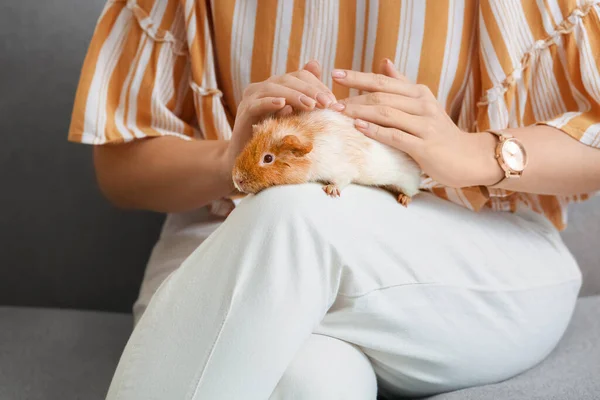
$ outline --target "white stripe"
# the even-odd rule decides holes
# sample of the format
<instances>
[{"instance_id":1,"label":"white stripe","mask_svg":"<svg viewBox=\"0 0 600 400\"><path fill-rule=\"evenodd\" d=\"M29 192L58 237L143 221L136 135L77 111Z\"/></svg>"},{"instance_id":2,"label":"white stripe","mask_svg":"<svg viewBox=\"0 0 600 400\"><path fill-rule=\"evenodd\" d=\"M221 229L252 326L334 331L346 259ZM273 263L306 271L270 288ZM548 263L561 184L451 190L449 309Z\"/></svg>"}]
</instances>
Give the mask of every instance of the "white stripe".
<instances>
[{"instance_id":1,"label":"white stripe","mask_svg":"<svg viewBox=\"0 0 600 400\"><path fill-rule=\"evenodd\" d=\"M323 57L323 73L322 77L325 85L331 88L332 84L331 72L335 66L335 60L336 54L338 33L339 17L339 0L332 0L328 2L329 7L327 12L329 16L328 19L328 29L326 37L327 40L325 45Z\"/></svg>"},{"instance_id":2,"label":"white stripe","mask_svg":"<svg viewBox=\"0 0 600 400\"><path fill-rule=\"evenodd\" d=\"M600 123L595 123L597 124L590 125L586 130L580 140L581 142L586 144L592 146L600 148Z\"/></svg>"},{"instance_id":3,"label":"white stripe","mask_svg":"<svg viewBox=\"0 0 600 400\"><path fill-rule=\"evenodd\" d=\"M466 22L473 24L470 33L469 47L467 50L467 57L464 77L458 92L450 105L450 117L455 118L456 111L461 109L464 107L468 107L469 114L471 114L474 99L472 98L473 94L469 95L469 98L465 92L468 83L473 77L473 53L479 50L475 48L477 35L476 34L476 29L477 25L474 20ZM462 122L472 125L473 121L469 118L468 120ZM472 128L470 125L468 129ZM457 80L457 77L453 78ZM479 99L475 99L476 102Z\"/></svg>"},{"instance_id":4,"label":"white stripe","mask_svg":"<svg viewBox=\"0 0 600 400\"><path fill-rule=\"evenodd\" d=\"M377 71L373 71L373 60L376 41L378 20L379 0L370 0L369 5L369 10L367 30L367 35L364 58L364 72L379 72Z\"/></svg>"},{"instance_id":5,"label":"white stripe","mask_svg":"<svg viewBox=\"0 0 600 400\"><path fill-rule=\"evenodd\" d=\"M576 41L579 49L581 61L582 81L589 95L593 98L595 102L600 104L600 74L597 67L595 53L591 47L587 31L583 25L576 25L574 32L576 36ZM600 17L600 12L598 16Z\"/></svg>"},{"instance_id":6,"label":"white stripe","mask_svg":"<svg viewBox=\"0 0 600 400\"><path fill-rule=\"evenodd\" d=\"M233 93L236 104L240 103L243 96L243 91L251 82L251 63L254 41L254 34L256 18L257 0L236 0L234 10L232 35L231 50L231 74L233 85Z\"/></svg>"},{"instance_id":7,"label":"white stripe","mask_svg":"<svg viewBox=\"0 0 600 400\"><path fill-rule=\"evenodd\" d=\"M354 41L354 45L352 66L352 70L359 71L362 67L361 63L363 55L362 53L363 49L365 24L364 21L364 15L366 8L366 0L357 0L356 5L355 35ZM358 94L358 90L351 88L349 92L349 96L354 96Z\"/></svg>"},{"instance_id":8,"label":"white stripe","mask_svg":"<svg viewBox=\"0 0 600 400\"><path fill-rule=\"evenodd\" d=\"M129 9L123 8L116 20L113 28L106 39L99 54L94 75L92 79L86 104L83 140L87 143L101 144L106 142L106 135L105 131L107 114L106 111L108 91L108 85L115 67L121 54L126 37L134 21L132 13Z\"/></svg>"},{"instance_id":9,"label":"white stripe","mask_svg":"<svg viewBox=\"0 0 600 400\"><path fill-rule=\"evenodd\" d=\"M286 68L290 36L293 17L293 1L278 0L274 42L273 45L273 50L271 71L271 75L280 75L286 73Z\"/></svg>"},{"instance_id":10,"label":"white stripe","mask_svg":"<svg viewBox=\"0 0 600 400\"><path fill-rule=\"evenodd\" d=\"M317 0L306 1L306 6L301 49L300 56L300 67L312 59L316 59L321 63L322 69L322 80L330 88L332 84L330 72L334 67L335 59L335 50L337 46L337 34L339 19L338 11L339 5L337 0L325 2Z\"/></svg>"},{"instance_id":11,"label":"white stripe","mask_svg":"<svg viewBox=\"0 0 600 400\"><path fill-rule=\"evenodd\" d=\"M134 136L139 138L147 136L137 127L137 103L140 87L154 47L154 42L152 38L146 35L142 41L144 44L138 59L136 55L137 63L137 68L130 70L130 74L124 85L119 106L115 115L115 120L117 127L122 128L124 132L128 128L133 132ZM150 18L158 24L162 19L166 10L166 5L162 2L157 2L151 11ZM126 117L124 115L124 108L128 99L128 113ZM163 49L171 52L170 46L164 46ZM153 91L157 89L159 82L155 82ZM159 62L165 55L159 54ZM156 100L153 92L152 99L152 103ZM126 89L130 86L129 93L126 93ZM167 61L163 61L165 65L170 65ZM131 78L131 85L129 83Z\"/></svg>"},{"instance_id":12,"label":"white stripe","mask_svg":"<svg viewBox=\"0 0 600 400\"><path fill-rule=\"evenodd\" d=\"M408 0L402 2L401 11L403 23L400 27L398 42L395 54L395 64L398 68L399 72L406 76L411 82L416 82L418 76L421 54L427 5L425 1L419 0Z\"/></svg>"},{"instance_id":13,"label":"white stripe","mask_svg":"<svg viewBox=\"0 0 600 400\"><path fill-rule=\"evenodd\" d=\"M504 81L506 77L503 70L502 70L500 62L494 50L494 46L484 23L483 17L480 15L479 27L480 31L480 37L483 59L485 66L494 86Z\"/></svg>"},{"instance_id":14,"label":"white stripe","mask_svg":"<svg viewBox=\"0 0 600 400\"><path fill-rule=\"evenodd\" d=\"M300 54L299 64L298 68L305 63L307 59L315 58L314 53L314 32L316 29L315 17L313 9L314 9L313 0L307 0L305 3L305 11L303 25L303 30Z\"/></svg>"},{"instance_id":15,"label":"white stripe","mask_svg":"<svg viewBox=\"0 0 600 400\"><path fill-rule=\"evenodd\" d=\"M138 45L137 51L121 89L118 105L114 117L116 127L125 140L133 138L133 137L127 128L125 121L125 108L128 97L128 89L135 75L138 71L136 67L143 53L150 42L150 38L142 36L140 43Z\"/></svg>"},{"instance_id":16,"label":"white stripe","mask_svg":"<svg viewBox=\"0 0 600 400\"><path fill-rule=\"evenodd\" d=\"M542 22L545 30L548 35L549 35L554 32L554 27L552 23L551 15L546 8L545 4L545 0L536 0L538 9L542 17Z\"/></svg>"},{"instance_id":17,"label":"white stripe","mask_svg":"<svg viewBox=\"0 0 600 400\"><path fill-rule=\"evenodd\" d=\"M555 23L558 25L559 24L563 21L564 17L562 14L562 12L558 3L559 0L548 0L548 4L553 18Z\"/></svg>"},{"instance_id":18,"label":"white stripe","mask_svg":"<svg viewBox=\"0 0 600 400\"><path fill-rule=\"evenodd\" d=\"M447 102L447 98L452 87L452 84L455 78L461 51L462 30L464 22L464 0L449 0L449 17L444 54L443 65L437 95L438 102L446 109L448 108Z\"/></svg>"},{"instance_id":19,"label":"white stripe","mask_svg":"<svg viewBox=\"0 0 600 400\"><path fill-rule=\"evenodd\" d=\"M520 63L520 55L527 51L523 48L519 53L517 43L521 44L521 48L523 43L519 43L519 36L515 26L511 25L511 22L506 12L499 9L499 7L506 6L505 2L490 1L489 4L492 11L492 16L496 22L501 34L503 43L506 43L506 47L511 60L512 67L517 67ZM480 23L481 27L485 27L483 18L481 18Z\"/></svg>"}]
</instances>

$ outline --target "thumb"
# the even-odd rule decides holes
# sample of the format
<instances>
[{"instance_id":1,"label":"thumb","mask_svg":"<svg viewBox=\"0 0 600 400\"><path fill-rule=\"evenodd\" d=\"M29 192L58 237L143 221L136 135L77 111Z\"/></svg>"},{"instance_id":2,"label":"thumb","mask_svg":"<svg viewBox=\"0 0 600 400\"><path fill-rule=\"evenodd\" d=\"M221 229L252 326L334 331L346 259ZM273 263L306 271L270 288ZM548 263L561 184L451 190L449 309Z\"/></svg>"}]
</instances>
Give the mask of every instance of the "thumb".
<instances>
[{"instance_id":1,"label":"thumb","mask_svg":"<svg viewBox=\"0 0 600 400\"><path fill-rule=\"evenodd\" d=\"M320 80L321 78L321 68L319 63L315 60L311 60L302 68L310 72Z\"/></svg>"}]
</instances>

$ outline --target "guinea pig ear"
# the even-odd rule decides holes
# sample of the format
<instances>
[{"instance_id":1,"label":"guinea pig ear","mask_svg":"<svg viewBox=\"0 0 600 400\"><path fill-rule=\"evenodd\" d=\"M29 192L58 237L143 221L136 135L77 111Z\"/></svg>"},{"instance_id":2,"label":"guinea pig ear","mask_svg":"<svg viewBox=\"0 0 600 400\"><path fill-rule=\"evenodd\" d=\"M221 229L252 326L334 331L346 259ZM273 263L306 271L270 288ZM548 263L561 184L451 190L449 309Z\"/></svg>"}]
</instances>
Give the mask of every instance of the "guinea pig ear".
<instances>
[{"instance_id":1,"label":"guinea pig ear","mask_svg":"<svg viewBox=\"0 0 600 400\"><path fill-rule=\"evenodd\" d=\"M286 135L282 140L280 148L283 151L290 151L296 156L300 157L305 155L311 151L313 147L311 143L302 143L297 136L293 135Z\"/></svg>"}]
</instances>

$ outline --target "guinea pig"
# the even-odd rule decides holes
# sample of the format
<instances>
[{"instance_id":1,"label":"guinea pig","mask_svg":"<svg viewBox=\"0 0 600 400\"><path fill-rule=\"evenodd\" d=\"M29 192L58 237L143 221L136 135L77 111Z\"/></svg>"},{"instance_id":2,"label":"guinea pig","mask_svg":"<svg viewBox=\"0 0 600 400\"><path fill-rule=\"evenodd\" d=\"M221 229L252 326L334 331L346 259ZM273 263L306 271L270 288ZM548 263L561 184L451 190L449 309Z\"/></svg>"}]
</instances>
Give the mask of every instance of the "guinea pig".
<instances>
[{"instance_id":1,"label":"guinea pig","mask_svg":"<svg viewBox=\"0 0 600 400\"><path fill-rule=\"evenodd\" d=\"M405 153L367 137L355 128L353 119L333 110L325 109L299 113L277 118L271 117L253 126L253 137L236 159L232 175L234 184L240 192L254 194L274 185L297 184L309 182L320 182L324 184L323 189L328 196L339 197L343 189L351 183L369 186L381 187L393 193L402 205L407 206L413 196L419 192L421 170L415 161Z\"/></svg>"}]
</instances>

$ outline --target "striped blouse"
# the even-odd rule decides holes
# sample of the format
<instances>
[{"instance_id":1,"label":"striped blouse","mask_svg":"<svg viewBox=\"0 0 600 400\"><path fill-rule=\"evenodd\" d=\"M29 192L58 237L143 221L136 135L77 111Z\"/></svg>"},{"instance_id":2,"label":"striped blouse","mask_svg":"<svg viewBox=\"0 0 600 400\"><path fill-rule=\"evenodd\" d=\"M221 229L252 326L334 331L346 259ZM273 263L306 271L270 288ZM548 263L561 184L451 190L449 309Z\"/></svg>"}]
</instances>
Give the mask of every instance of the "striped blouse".
<instances>
[{"instance_id":1,"label":"striped blouse","mask_svg":"<svg viewBox=\"0 0 600 400\"><path fill-rule=\"evenodd\" d=\"M600 0L592 0L191 0L109 0L99 19L84 62L68 137L72 141L97 145L168 135L187 140L230 138L237 107L247 84L300 68L312 58L321 62L325 82L339 99L357 94L355 90L333 84L329 74L333 67L373 72L383 57L390 58L401 72L413 81L427 85L460 128L470 132L542 124L553 126L585 144L600 148ZM566 203L587 198L587 194L562 197L509 192L476 187L457 189L447 188L425 177L421 188L475 211L485 207L507 211L527 207L546 215L559 230L566 225ZM228 198L213 203L213 211L225 214L233 203Z\"/></svg>"}]
</instances>

